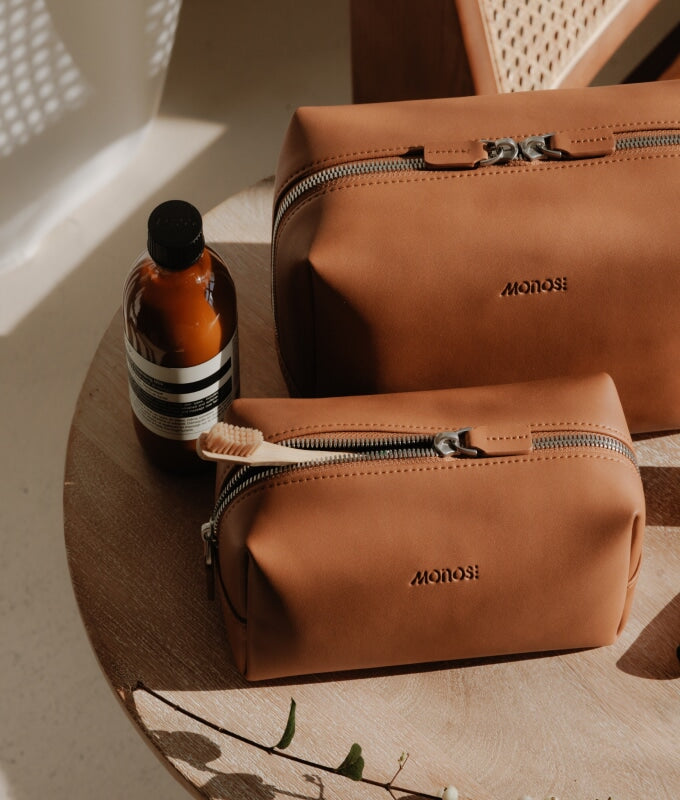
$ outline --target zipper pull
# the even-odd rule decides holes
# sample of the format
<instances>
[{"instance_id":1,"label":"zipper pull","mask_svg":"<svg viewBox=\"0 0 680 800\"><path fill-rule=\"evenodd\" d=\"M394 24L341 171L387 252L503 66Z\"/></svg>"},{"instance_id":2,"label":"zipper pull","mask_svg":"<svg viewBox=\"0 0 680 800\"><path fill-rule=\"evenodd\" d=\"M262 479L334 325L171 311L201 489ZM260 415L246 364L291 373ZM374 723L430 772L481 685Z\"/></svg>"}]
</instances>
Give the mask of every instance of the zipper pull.
<instances>
[{"instance_id":1,"label":"zipper pull","mask_svg":"<svg viewBox=\"0 0 680 800\"><path fill-rule=\"evenodd\" d=\"M471 432L472 428L468 427L459 429L455 431L446 431L436 434L433 440L433 448L443 457L455 456L476 457L481 455L479 451L475 448L470 446L467 441L467 435Z\"/></svg>"},{"instance_id":2,"label":"zipper pull","mask_svg":"<svg viewBox=\"0 0 680 800\"><path fill-rule=\"evenodd\" d=\"M531 431L528 426L520 424L509 424L500 426L485 426L461 428L455 431L440 432L434 437L433 446L442 457L454 456L478 458L529 454L532 450L532 438Z\"/></svg>"},{"instance_id":3,"label":"zipper pull","mask_svg":"<svg viewBox=\"0 0 680 800\"><path fill-rule=\"evenodd\" d=\"M428 167L445 169L472 168L480 166L503 165L515 160L535 161L540 160L556 160L598 157L612 154L615 150L615 138L609 130L590 130L583 132L570 132L552 133L528 136L520 142L511 137L492 139L473 140L452 145L439 147L426 145L423 149L423 159Z\"/></svg>"},{"instance_id":4,"label":"zipper pull","mask_svg":"<svg viewBox=\"0 0 680 800\"><path fill-rule=\"evenodd\" d=\"M479 161L478 166L502 165L516 159L523 159L528 161L574 159L598 157L612 154L615 150L615 142L613 134L607 130L590 130L586 132L567 132L532 135L519 142L510 137L493 140L481 140L488 157Z\"/></svg>"},{"instance_id":5,"label":"zipper pull","mask_svg":"<svg viewBox=\"0 0 680 800\"><path fill-rule=\"evenodd\" d=\"M600 157L613 154L615 150L615 139L613 134L608 130L601 129L576 132L563 132L529 137L522 142L521 149L524 156L530 160L543 159L576 159Z\"/></svg>"},{"instance_id":6,"label":"zipper pull","mask_svg":"<svg viewBox=\"0 0 680 800\"><path fill-rule=\"evenodd\" d=\"M206 571L206 581L207 597L211 602L215 597L215 545L214 524L212 520L201 525L201 537L203 542L204 554L204 560Z\"/></svg>"},{"instance_id":7,"label":"zipper pull","mask_svg":"<svg viewBox=\"0 0 680 800\"><path fill-rule=\"evenodd\" d=\"M539 135L529 136L521 142L520 147L523 156L530 161L547 159L558 160L562 159L564 156L563 152L557 148L551 147L553 134Z\"/></svg>"},{"instance_id":8,"label":"zipper pull","mask_svg":"<svg viewBox=\"0 0 680 800\"><path fill-rule=\"evenodd\" d=\"M516 159L520 156L520 145L512 138L507 137L494 140L480 140L489 157L478 162L478 166L488 166L498 164L504 164Z\"/></svg>"}]
</instances>

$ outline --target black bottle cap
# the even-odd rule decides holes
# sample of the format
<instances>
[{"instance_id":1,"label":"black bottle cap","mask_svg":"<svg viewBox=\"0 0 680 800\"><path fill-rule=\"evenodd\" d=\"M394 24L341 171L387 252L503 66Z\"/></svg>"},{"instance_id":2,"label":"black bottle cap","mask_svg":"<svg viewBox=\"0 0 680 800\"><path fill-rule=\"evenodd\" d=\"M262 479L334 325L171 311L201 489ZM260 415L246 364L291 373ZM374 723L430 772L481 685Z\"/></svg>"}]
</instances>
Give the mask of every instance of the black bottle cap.
<instances>
[{"instance_id":1,"label":"black bottle cap","mask_svg":"<svg viewBox=\"0 0 680 800\"><path fill-rule=\"evenodd\" d=\"M163 203L156 207L149 216L148 225L148 251L153 261L163 268L171 270L182 270L199 260L205 245L202 227L202 218L200 212L190 203L180 200L171 200Z\"/></svg>"}]
</instances>

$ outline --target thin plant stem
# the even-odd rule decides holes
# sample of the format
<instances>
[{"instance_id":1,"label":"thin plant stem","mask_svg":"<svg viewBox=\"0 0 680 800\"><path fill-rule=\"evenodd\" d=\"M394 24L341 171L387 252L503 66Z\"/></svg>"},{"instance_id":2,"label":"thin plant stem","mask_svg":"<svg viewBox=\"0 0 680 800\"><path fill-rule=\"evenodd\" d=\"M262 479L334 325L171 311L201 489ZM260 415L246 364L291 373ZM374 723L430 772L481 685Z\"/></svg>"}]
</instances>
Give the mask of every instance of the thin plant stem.
<instances>
[{"instance_id":1,"label":"thin plant stem","mask_svg":"<svg viewBox=\"0 0 680 800\"><path fill-rule=\"evenodd\" d=\"M177 712L190 719L232 739L253 747L261 751L307 767L335 774L339 774L335 768L306 759L261 743L209 721L175 703L154 690L151 689L139 680L132 691L142 691ZM394 792L398 792L428 800L440 800L437 796L406 788L394 786L394 782L402 770L408 757L408 753L405 758L401 759L396 773L390 781L384 782L362 777L358 780L360 782L383 789L394 798Z\"/></svg>"}]
</instances>

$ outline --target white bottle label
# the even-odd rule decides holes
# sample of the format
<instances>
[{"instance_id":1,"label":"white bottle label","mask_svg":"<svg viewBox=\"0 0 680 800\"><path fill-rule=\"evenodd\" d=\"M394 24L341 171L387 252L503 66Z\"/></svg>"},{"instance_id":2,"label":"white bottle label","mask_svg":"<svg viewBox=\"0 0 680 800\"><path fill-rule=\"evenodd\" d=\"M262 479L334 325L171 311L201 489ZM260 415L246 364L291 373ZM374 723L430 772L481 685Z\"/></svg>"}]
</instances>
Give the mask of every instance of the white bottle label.
<instances>
[{"instance_id":1,"label":"white bottle label","mask_svg":"<svg viewBox=\"0 0 680 800\"><path fill-rule=\"evenodd\" d=\"M223 418L237 391L237 335L236 332L225 348L210 360L194 366L172 368L160 366L142 357L125 338L130 402L133 411L139 422L156 435L173 440L191 440Z\"/></svg>"}]
</instances>

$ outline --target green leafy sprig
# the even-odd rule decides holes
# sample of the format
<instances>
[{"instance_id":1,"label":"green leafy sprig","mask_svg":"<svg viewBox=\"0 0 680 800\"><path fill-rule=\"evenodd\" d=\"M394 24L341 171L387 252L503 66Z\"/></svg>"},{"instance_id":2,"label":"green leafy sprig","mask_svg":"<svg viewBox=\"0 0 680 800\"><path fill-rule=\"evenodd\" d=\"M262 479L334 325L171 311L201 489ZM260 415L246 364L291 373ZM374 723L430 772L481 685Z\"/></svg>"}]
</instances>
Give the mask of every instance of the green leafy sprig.
<instances>
[{"instance_id":1,"label":"green leafy sprig","mask_svg":"<svg viewBox=\"0 0 680 800\"><path fill-rule=\"evenodd\" d=\"M397 800L395 793L406 794L411 798L423 798L423 800L459 800L458 790L452 786L445 787L436 795L398 786L394 784L403 769L409 757L408 753L402 752L398 760L398 767L392 778L386 782L365 778L363 774L365 763L361 746L356 742L352 744L346 757L338 767L334 767L299 757L286 751L293 741L296 731L296 712L297 708L295 700L291 699L287 721L282 735L276 745L268 746L209 721L175 703L147 686L141 681L136 684L133 691L143 691L177 712L219 733L272 755L286 759L307 767L342 776L351 780L382 788L393 798ZM525 795L519 800L533 800L529 796ZM545 800L558 800L555 796L550 796ZM606 800L614 800L611 796Z\"/></svg>"},{"instance_id":2,"label":"green leafy sprig","mask_svg":"<svg viewBox=\"0 0 680 800\"><path fill-rule=\"evenodd\" d=\"M342 776L351 780L382 788L396 800L395 792L426 800L438 800L442 797L394 785L395 780L402 770L408 756L404 754L400 757L397 771L390 781L384 782L364 777L363 772L365 763L361 747L358 743L353 743L346 757L337 768L307 759L286 752L292 742L296 731L296 702L291 700L287 721L282 736L275 746L269 746L207 720L175 703L147 686L141 681L135 685L135 691L142 691L179 713L223 735L275 756L283 758L307 767Z\"/></svg>"}]
</instances>

